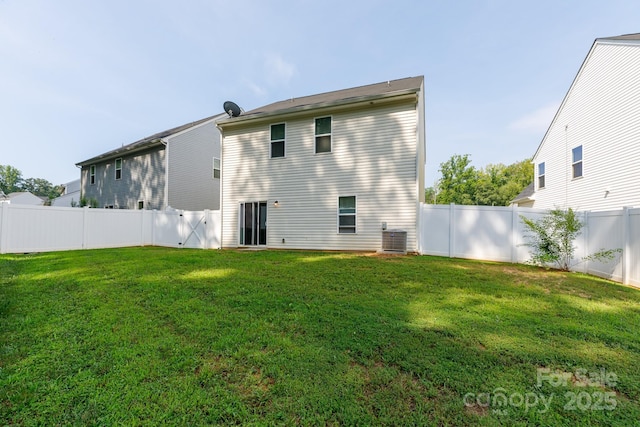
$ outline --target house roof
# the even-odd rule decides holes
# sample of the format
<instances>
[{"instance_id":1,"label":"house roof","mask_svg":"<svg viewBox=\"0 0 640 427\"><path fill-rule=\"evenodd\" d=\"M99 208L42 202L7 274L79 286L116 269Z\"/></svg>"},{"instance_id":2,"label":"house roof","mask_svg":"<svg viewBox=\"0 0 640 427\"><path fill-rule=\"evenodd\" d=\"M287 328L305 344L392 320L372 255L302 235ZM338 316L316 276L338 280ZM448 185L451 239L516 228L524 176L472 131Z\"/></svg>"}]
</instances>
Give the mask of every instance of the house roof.
<instances>
[{"instance_id":1,"label":"house roof","mask_svg":"<svg viewBox=\"0 0 640 427\"><path fill-rule=\"evenodd\" d=\"M422 87L424 76L419 76L388 81L362 86L284 100L262 106L243 113L239 116L222 119L218 123L222 125L255 118L305 110L327 106L339 105L365 101L365 100L418 92Z\"/></svg>"},{"instance_id":2,"label":"house roof","mask_svg":"<svg viewBox=\"0 0 640 427\"><path fill-rule=\"evenodd\" d=\"M106 152L91 158L77 163L76 166L85 166L100 161L116 158L124 154L135 152L162 144L162 139L175 135L191 128L207 122L221 116L220 114L219 114L205 118L157 133L142 139L113 150Z\"/></svg>"},{"instance_id":3,"label":"house roof","mask_svg":"<svg viewBox=\"0 0 640 427\"><path fill-rule=\"evenodd\" d=\"M516 203L528 200L532 200L531 199L535 192L534 185L533 181L519 193L511 202L512 203Z\"/></svg>"},{"instance_id":4,"label":"house roof","mask_svg":"<svg viewBox=\"0 0 640 427\"><path fill-rule=\"evenodd\" d=\"M617 36L600 38L596 40L640 40L640 33L635 33L633 34L629 34Z\"/></svg>"},{"instance_id":5,"label":"house roof","mask_svg":"<svg viewBox=\"0 0 640 427\"><path fill-rule=\"evenodd\" d=\"M47 197L39 196L34 194L29 191L20 191L18 192L12 192L5 196L5 198L10 200L20 196L27 195L31 196L33 198L37 198L43 201L45 201L49 199Z\"/></svg>"}]
</instances>

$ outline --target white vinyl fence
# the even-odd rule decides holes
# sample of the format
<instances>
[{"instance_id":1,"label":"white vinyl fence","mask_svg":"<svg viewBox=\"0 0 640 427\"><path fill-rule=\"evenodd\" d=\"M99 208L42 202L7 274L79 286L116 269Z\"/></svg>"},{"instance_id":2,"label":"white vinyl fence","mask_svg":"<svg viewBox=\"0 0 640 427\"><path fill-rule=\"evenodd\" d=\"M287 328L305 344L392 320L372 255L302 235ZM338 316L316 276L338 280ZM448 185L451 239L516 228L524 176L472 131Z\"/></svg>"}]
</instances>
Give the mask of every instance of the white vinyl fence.
<instances>
[{"instance_id":1,"label":"white vinyl fence","mask_svg":"<svg viewBox=\"0 0 640 427\"><path fill-rule=\"evenodd\" d=\"M17 253L150 245L158 246L200 248L207 249L220 248L220 211L164 211L96 209L35 206L1 203L0 208L0 253Z\"/></svg>"},{"instance_id":2,"label":"white vinyl fence","mask_svg":"<svg viewBox=\"0 0 640 427\"><path fill-rule=\"evenodd\" d=\"M17 253L150 245L159 246L216 249L221 247L221 211L162 211L97 209L35 206L0 203L0 253ZM506 262L523 263L531 258L525 235L526 229L519 215L534 219L540 218L549 211L539 209L508 207L496 207L422 204L419 221L419 250L421 254ZM600 212L579 212L585 226L576 243L576 264L574 269L640 287L640 208ZM611 262L603 263L594 261L579 262L582 257L599 249L623 249Z\"/></svg>"},{"instance_id":3,"label":"white vinyl fence","mask_svg":"<svg viewBox=\"0 0 640 427\"><path fill-rule=\"evenodd\" d=\"M523 263L529 260L531 255L526 243L526 228L519 215L536 220L545 215L547 210L528 208L445 205L430 205L422 204L420 216L420 254L506 262ZM621 210L598 212L578 212L585 225L576 243L576 257L574 270L584 272L635 286L640 286L640 208L632 209L626 208ZM602 249L617 249L623 250L612 261L604 263L593 261L580 262L583 257Z\"/></svg>"}]
</instances>

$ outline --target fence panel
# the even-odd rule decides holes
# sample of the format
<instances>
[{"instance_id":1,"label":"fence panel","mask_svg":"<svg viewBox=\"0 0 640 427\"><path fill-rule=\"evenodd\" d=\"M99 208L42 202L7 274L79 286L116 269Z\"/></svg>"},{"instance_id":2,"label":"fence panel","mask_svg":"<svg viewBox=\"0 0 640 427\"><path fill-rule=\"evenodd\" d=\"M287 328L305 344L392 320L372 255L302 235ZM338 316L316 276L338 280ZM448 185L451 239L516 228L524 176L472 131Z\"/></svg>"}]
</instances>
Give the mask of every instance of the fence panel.
<instances>
[{"instance_id":1,"label":"fence panel","mask_svg":"<svg viewBox=\"0 0 640 427\"><path fill-rule=\"evenodd\" d=\"M82 248L83 238L83 210L71 208L3 204L1 206L2 218L2 226L0 240L0 253L11 252L11 253L66 250Z\"/></svg>"},{"instance_id":2,"label":"fence panel","mask_svg":"<svg viewBox=\"0 0 640 427\"><path fill-rule=\"evenodd\" d=\"M508 262L512 260L512 253L513 213L512 209L503 207L469 206L453 206L455 227L453 256L474 259L501 261Z\"/></svg>"},{"instance_id":3,"label":"fence panel","mask_svg":"<svg viewBox=\"0 0 640 427\"><path fill-rule=\"evenodd\" d=\"M84 248L89 249L144 245L142 222L143 211L129 210L93 209L88 209L85 222L85 243Z\"/></svg>"},{"instance_id":4,"label":"fence panel","mask_svg":"<svg viewBox=\"0 0 640 427\"><path fill-rule=\"evenodd\" d=\"M634 286L640 287L640 208L635 209L630 209L628 212L628 226L626 235L625 256L624 260L626 269L625 282Z\"/></svg>"},{"instance_id":5,"label":"fence panel","mask_svg":"<svg viewBox=\"0 0 640 427\"><path fill-rule=\"evenodd\" d=\"M431 205L421 204L420 209L421 218L420 221L420 246L422 254L426 254L440 256L450 256L450 207L447 205Z\"/></svg>"},{"instance_id":6,"label":"fence panel","mask_svg":"<svg viewBox=\"0 0 640 427\"><path fill-rule=\"evenodd\" d=\"M153 221L153 240L152 244L157 246L180 247L182 242L181 227L181 222L180 211L155 211Z\"/></svg>"},{"instance_id":7,"label":"fence panel","mask_svg":"<svg viewBox=\"0 0 640 427\"><path fill-rule=\"evenodd\" d=\"M32 206L2 203L0 207L0 253L36 252L148 245L200 248L220 248L221 218L219 211L201 211L197 212L169 211L123 210Z\"/></svg>"},{"instance_id":8,"label":"fence panel","mask_svg":"<svg viewBox=\"0 0 640 427\"><path fill-rule=\"evenodd\" d=\"M623 210L617 210L615 211L589 212L586 216L585 225L583 231L583 237L586 242L580 253L581 258L588 255L603 249L614 249L618 248L622 249L624 244L623 233ZM575 269L580 271L621 282L623 279L623 264L621 254L618 254L613 260L604 262L594 260L581 263L576 265Z\"/></svg>"}]
</instances>

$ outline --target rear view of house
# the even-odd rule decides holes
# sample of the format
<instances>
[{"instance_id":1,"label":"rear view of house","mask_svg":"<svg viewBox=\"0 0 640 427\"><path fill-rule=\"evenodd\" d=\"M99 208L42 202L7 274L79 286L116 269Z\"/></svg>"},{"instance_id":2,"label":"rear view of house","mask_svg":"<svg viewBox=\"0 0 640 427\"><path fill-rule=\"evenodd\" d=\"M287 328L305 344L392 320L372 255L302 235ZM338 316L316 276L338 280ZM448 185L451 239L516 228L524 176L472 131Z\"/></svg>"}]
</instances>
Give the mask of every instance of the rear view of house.
<instances>
[{"instance_id":1,"label":"rear view of house","mask_svg":"<svg viewBox=\"0 0 640 427\"><path fill-rule=\"evenodd\" d=\"M424 131L424 98L423 77L414 77L282 101L218 121L222 136L222 247L262 246L272 248L348 250L381 250L383 229L398 229L407 233L407 251L418 251L417 233L419 205L424 199L425 136Z\"/></svg>"},{"instance_id":2,"label":"rear view of house","mask_svg":"<svg viewBox=\"0 0 640 427\"><path fill-rule=\"evenodd\" d=\"M621 36L596 39L533 158L535 173L534 192L519 200L539 208L569 207L582 210L604 210L640 206L640 167L640 146L638 142L640 137L640 33Z\"/></svg>"},{"instance_id":3,"label":"rear view of house","mask_svg":"<svg viewBox=\"0 0 640 427\"><path fill-rule=\"evenodd\" d=\"M82 197L87 200L95 200L98 207L128 209L164 209L168 207L187 210L219 209L220 191L220 135L215 123L222 116L218 115L200 120L167 130L78 163L81 168L81 187Z\"/></svg>"}]
</instances>

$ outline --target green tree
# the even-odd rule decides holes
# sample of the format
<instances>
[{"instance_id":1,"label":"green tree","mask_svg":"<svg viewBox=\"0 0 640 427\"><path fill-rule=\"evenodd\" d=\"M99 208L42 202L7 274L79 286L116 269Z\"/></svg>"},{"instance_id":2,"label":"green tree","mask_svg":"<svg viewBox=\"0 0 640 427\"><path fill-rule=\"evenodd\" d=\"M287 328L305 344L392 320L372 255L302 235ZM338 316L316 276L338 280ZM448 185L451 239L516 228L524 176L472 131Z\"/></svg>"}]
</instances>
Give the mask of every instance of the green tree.
<instances>
[{"instance_id":1,"label":"green tree","mask_svg":"<svg viewBox=\"0 0 640 427\"><path fill-rule=\"evenodd\" d=\"M479 205L506 206L528 185L533 181L533 167L528 158L524 160L507 166L502 164L488 165L484 168L478 171L478 179L476 187L475 202Z\"/></svg>"},{"instance_id":2,"label":"green tree","mask_svg":"<svg viewBox=\"0 0 640 427\"><path fill-rule=\"evenodd\" d=\"M440 169L441 177L439 181L439 190L437 198L437 202L441 204L446 204L453 203L463 205L470 205L475 204L475 194L477 182L477 172L475 168L469 164L471 163L468 154L460 155L455 154L447 161L440 164Z\"/></svg>"},{"instance_id":3,"label":"green tree","mask_svg":"<svg viewBox=\"0 0 640 427\"><path fill-rule=\"evenodd\" d=\"M9 165L0 165L0 190L6 194L14 192L21 191L22 177L21 171L14 167Z\"/></svg>"},{"instance_id":4,"label":"green tree","mask_svg":"<svg viewBox=\"0 0 640 427\"><path fill-rule=\"evenodd\" d=\"M430 204L435 204L437 201L437 195L438 189L437 184L434 184L434 186L428 187L425 190L425 203Z\"/></svg>"},{"instance_id":5,"label":"green tree","mask_svg":"<svg viewBox=\"0 0 640 427\"><path fill-rule=\"evenodd\" d=\"M60 186L54 186L52 183L45 179L39 178L28 178L23 181L21 187L22 191L28 191L38 196L46 197L50 199L53 199L61 195L61 190Z\"/></svg>"},{"instance_id":6,"label":"green tree","mask_svg":"<svg viewBox=\"0 0 640 427\"><path fill-rule=\"evenodd\" d=\"M474 196L475 204L482 205L493 206L497 205L500 206L504 204L500 189L508 183L504 172L506 167L502 164L493 165L489 164L484 168L479 170L477 175L476 192Z\"/></svg>"}]
</instances>

